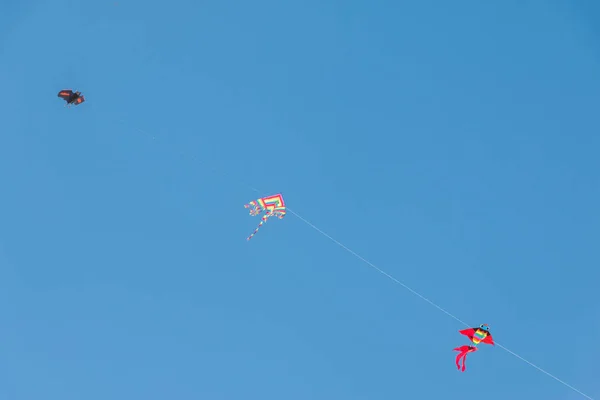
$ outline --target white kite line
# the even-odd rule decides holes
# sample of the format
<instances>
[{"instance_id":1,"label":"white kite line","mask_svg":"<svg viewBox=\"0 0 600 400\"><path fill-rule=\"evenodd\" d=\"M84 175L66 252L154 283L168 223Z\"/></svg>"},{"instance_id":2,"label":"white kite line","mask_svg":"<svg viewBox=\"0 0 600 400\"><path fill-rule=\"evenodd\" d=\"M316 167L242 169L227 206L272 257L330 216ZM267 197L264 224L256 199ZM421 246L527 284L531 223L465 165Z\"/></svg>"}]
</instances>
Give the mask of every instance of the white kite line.
<instances>
[{"instance_id":1,"label":"white kite line","mask_svg":"<svg viewBox=\"0 0 600 400\"><path fill-rule=\"evenodd\" d=\"M290 208L286 207L288 211L310 227L336 244L343 249L375 270L421 299L428 303L435 308L467 327L471 326L437 304L410 287L387 272L381 269L322 230ZM532 367L545 374L568 388L581 395L589 400L594 400L594 399L552 374L500 344L496 342L496 345L515 357L528 364ZM243 185L258 193L263 193L258 189L253 187L247 183L235 178L224 171L220 171L213 167L209 166L195 156L193 158L216 173L225 175ZM135 127L134 129L151 137L154 141L156 136L151 135L139 128Z\"/></svg>"},{"instance_id":2,"label":"white kite line","mask_svg":"<svg viewBox=\"0 0 600 400\"><path fill-rule=\"evenodd\" d=\"M381 269L340 242L288 207L286 211L288 211L310 227L336 244L343 249L368 265L397 284L398 284L437 309L467 327L472 327L445 309L435 303L393 276ZM594 400L594 399L550 373L507 348L496 342L495 344L510 354L550 377L567 387L588 399L589 400Z\"/></svg>"}]
</instances>

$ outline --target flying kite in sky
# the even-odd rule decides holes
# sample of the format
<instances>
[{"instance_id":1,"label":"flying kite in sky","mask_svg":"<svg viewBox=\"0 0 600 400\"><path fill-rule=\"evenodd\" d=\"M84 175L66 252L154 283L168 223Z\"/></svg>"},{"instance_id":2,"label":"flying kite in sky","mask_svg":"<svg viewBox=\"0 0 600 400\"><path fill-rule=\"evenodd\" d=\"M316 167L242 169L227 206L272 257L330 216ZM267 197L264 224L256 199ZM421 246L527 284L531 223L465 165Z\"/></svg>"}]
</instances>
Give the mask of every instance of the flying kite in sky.
<instances>
[{"instance_id":1,"label":"flying kite in sky","mask_svg":"<svg viewBox=\"0 0 600 400\"><path fill-rule=\"evenodd\" d=\"M489 331L489 327L487 324L483 324L478 328L471 328L458 331L463 335L467 336L474 345L474 346L469 345L465 345L460 347L454 348L454 351L458 351L459 353L456 357L456 365L459 370L465 371L466 367L466 360L467 354L474 352L478 350L476 346L480 343L494 345L493 337ZM462 359L462 366L459 364Z\"/></svg>"},{"instance_id":2,"label":"flying kite in sky","mask_svg":"<svg viewBox=\"0 0 600 400\"><path fill-rule=\"evenodd\" d=\"M277 194L271 196L260 198L245 205L245 208L248 208L251 216L255 216L259 214L263 211L266 213L263 215L259 224L255 230L246 240L250 240L257 232L262 225L271 217L276 216L280 219L283 219L286 213L285 203L281 194Z\"/></svg>"},{"instance_id":3,"label":"flying kite in sky","mask_svg":"<svg viewBox=\"0 0 600 400\"><path fill-rule=\"evenodd\" d=\"M76 105L78 105L84 102L85 100L84 96L79 91L75 92L69 89L64 89L66 90L62 90L58 93L58 97L59 97L66 101L66 102L65 106Z\"/></svg>"}]
</instances>

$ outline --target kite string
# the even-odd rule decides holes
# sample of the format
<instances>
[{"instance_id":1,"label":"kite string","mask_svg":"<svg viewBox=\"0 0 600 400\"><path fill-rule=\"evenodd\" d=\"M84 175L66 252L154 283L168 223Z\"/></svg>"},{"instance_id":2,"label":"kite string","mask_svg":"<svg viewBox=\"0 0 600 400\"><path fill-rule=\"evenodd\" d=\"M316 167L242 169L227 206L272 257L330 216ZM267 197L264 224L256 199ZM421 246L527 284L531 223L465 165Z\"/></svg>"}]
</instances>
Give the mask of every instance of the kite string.
<instances>
[{"instance_id":1,"label":"kite string","mask_svg":"<svg viewBox=\"0 0 600 400\"><path fill-rule=\"evenodd\" d=\"M496 342L496 345L515 357L528 364L532 367L536 369L557 381L567 387L590 400L595 400L579 390L562 380L543 369L514 352L500 344Z\"/></svg>"},{"instance_id":2,"label":"kite string","mask_svg":"<svg viewBox=\"0 0 600 400\"><path fill-rule=\"evenodd\" d=\"M310 227L330 240L349 253L365 263L394 282L400 285L415 295L439 310L465 326L466 328L471 326L462 320L413 289L396 278L378 267L331 236L297 213L289 208L287 208L287 211L294 215L299 219ZM550 377L572 390L590 400L594 400L594 399L550 373L535 364L531 362L497 342L495 344L510 354Z\"/></svg>"},{"instance_id":3,"label":"kite string","mask_svg":"<svg viewBox=\"0 0 600 400\"><path fill-rule=\"evenodd\" d=\"M286 206L287 211L292 214L307 225L336 244L343 249L395 283L398 284L413 294L466 327L470 327L470 325L435 303L393 276L380 268L325 232L293 210ZM581 395L589 400L594 400L594 399L550 373L497 342L496 345L515 357L528 364L532 367L545 374L568 388ZM191 158L207 167L215 173L228 177L229 179L237 181L260 195L262 191L231 175L206 164L195 156ZM149 136L154 140L156 137L135 126L134 130Z\"/></svg>"},{"instance_id":4,"label":"kite string","mask_svg":"<svg viewBox=\"0 0 600 400\"><path fill-rule=\"evenodd\" d=\"M345 250L374 269L394 282L400 285L415 295L460 323L468 327L469 325L432 301L419 293L396 278L378 267L346 246L310 222L288 207L287 211L294 215L306 224Z\"/></svg>"}]
</instances>

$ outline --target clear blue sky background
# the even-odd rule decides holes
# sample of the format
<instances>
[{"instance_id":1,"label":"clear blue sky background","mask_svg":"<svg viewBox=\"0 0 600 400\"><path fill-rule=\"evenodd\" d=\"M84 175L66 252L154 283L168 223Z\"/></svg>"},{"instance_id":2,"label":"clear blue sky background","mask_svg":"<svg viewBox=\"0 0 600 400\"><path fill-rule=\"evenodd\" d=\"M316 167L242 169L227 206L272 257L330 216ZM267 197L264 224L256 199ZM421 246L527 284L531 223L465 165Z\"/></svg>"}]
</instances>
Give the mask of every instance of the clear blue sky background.
<instances>
[{"instance_id":1,"label":"clear blue sky background","mask_svg":"<svg viewBox=\"0 0 600 400\"><path fill-rule=\"evenodd\" d=\"M600 4L596 1L324 1L44 1L4 1L0 7L0 184L0 398L8 400L118 400L143 399L278 400L467 399L584 399L579 395L498 347L485 347L468 358L466 374L455 370L453 348L467 343L458 333L462 325L362 263L294 216L268 222L251 242L244 241L258 223L242 206L258 194L283 193L290 207L315 225L469 324L489 323L498 342L593 397L600 398L599 204ZM67 110L55 94L64 87L83 91L88 102Z\"/></svg>"}]
</instances>

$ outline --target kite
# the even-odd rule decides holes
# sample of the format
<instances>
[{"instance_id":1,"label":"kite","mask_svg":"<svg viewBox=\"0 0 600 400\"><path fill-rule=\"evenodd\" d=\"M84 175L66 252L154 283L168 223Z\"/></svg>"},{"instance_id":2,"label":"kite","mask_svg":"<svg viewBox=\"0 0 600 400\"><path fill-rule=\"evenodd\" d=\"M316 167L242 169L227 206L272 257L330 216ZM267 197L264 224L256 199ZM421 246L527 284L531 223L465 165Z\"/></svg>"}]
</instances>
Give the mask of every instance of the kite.
<instances>
[{"instance_id":1,"label":"kite","mask_svg":"<svg viewBox=\"0 0 600 400\"><path fill-rule=\"evenodd\" d=\"M280 219L283 219L286 213L285 203L281 194L277 194L271 196L260 198L245 205L244 207L251 210L249 212L251 216L255 216L259 214L264 210L265 214L263 215L259 224L255 230L246 240L250 240L257 232L264 223L271 217L276 216Z\"/></svg>"},{"instance_id":2,"label":"kite","mask_svg":"<svg viewBox=\"0 0 600 400\"><path fill-rule=\"evenodd\" d=\"M456 356L456 365L459 370L466 371L466 360L467 354L474 352L478 350L477 345L483 343L491 345L495 345L487 324L483 324L478 328L471 328L459 331L460 334L467 336L474 346L466 345L452 349L460 353ZM462 366L459 364L462 359Z\"/></svg>"},{"instance_id":3,"label":"kite","mask_svg":"<svg viewBox=\"0 0 600 400\"><path fill-rule=\"evenodd\" d=\"M75 92L69 89L64 89L66 90L62 90L58 93L58 97L59 97L66 101L66 102L65 106L76 105L78 105L84 102L85 100L84 96L79 91Z\"/></svg>"}]
</instances>

